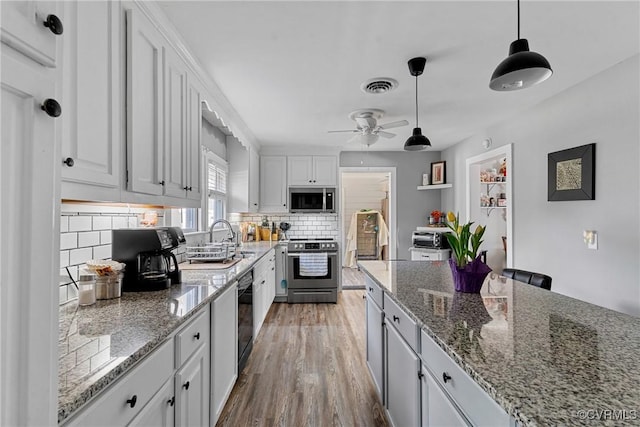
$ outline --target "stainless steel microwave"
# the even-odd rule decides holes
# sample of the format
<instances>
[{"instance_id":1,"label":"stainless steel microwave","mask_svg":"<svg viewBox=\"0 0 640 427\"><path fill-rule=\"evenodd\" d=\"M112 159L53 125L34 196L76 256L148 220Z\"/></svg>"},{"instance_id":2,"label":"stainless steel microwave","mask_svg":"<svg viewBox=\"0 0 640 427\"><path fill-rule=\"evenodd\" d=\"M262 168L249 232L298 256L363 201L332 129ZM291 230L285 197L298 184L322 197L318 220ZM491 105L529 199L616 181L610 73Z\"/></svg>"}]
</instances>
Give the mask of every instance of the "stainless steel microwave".
<instances>
[{"instance_id":1,"label":"stainless steel microwave","mask_svg":"<svg viewBox=\"0 0 640 427\"><path fill-rule=\"evenodd\" d=\"M319 188L289 187L289 211L292 213L316 213L321 212L332 213L336 211L335 188Z\"/></svg>"}]
</instances>

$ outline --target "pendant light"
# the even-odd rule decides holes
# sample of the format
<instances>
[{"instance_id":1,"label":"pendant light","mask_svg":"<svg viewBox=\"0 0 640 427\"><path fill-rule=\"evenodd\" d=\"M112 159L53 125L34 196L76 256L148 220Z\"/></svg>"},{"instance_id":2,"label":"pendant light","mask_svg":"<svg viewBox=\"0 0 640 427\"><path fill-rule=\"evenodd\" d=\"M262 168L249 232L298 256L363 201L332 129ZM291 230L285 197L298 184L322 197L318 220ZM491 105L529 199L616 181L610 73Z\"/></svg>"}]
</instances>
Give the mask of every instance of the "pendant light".
<instances>
[{"instance_id":1,"label":"pendant light","mask_svg":"<svg viewBox=\"0 0 640 427\"><path fill-rule=\"evenodd\" d=\"M410 60L408 64L411 75L416 77L416 92L415 90L416 98L416 126L413 130L413 134L407 140L404 145L404 150L413 151L423 150L431 145L430 141L422 133L421 129L418 125L418 76L422 74L424 70L426 62L426 58L422 57L417 57Z\"/></svg>"},{"instance_id":2,"label":"pendant light","mask_svg":"<svg viewBox=\"0 0 640 427\"><path fill-rule=\"evenodd\" d=\"M489 87L494 90L499 91L509 91L523 89L537 84L545 80L551 76L553 72L548 61L541 54L529 51L529 47L527 39L520 39L520 0L517 0L517 12L518 16L517 25L517 39L511 43L509 50L509 56L498 65L491 77Z\"/></svg>"}]
</instances>

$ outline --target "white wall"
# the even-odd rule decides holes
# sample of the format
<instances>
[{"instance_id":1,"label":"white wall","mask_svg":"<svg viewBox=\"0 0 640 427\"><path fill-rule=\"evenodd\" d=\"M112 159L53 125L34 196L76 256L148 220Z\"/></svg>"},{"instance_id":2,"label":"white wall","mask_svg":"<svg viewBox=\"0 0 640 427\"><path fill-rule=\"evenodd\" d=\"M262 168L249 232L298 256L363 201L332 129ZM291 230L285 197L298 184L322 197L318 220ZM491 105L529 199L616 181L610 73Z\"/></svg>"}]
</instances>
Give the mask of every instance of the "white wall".
<instances>
[{"instance_id":1,"label":"white wall","mask_svg":"<svg viewBox=\"0 0 640 427\"><path fill-rule=\"evenodd\" d=\"M514 267L546 273L553 277L552 291L630 314L640 315L640 133L639 54L624 61L546 101L508 122L491 127L443 152L443 157L455 182L464 182L465 159L483 152L480 141L487 136L492 138L494 147L513 142L514 242ZM547 202L547 153L596 142L596 200ZM465 189L455 185L453 194L443 192L443 207L461 211L465 209ZM582 241L582 231L586 229L598 230L599 236L599 250L588 250Z\"/></svg>"}]
</instances>

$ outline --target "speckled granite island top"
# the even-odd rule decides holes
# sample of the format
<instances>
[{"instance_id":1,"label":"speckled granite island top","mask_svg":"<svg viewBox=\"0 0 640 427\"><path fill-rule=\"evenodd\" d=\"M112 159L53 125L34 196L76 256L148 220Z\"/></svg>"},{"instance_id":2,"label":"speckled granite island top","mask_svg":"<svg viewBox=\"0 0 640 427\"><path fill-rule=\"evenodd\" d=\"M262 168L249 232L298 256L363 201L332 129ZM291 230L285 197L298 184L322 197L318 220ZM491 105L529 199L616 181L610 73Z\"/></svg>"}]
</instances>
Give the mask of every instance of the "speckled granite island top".
<instances>
[{"instance_id":1,"label":"speckled granite island top","mask_svg":"<svg viewBox=\"0 0 640 427\"><path fill-rule=\"evenodd\" d=\"M501 406L522 425L533 426L590 425L640 425L640 319L518 282L490 272L480 294L463 294L454 292L449 265L443 262L397 261L359 261L361 268L382 287L385 293L402 306L417 322L420 328L430 336ZM460 327L474 329L476 340L461 339Z\"/></svg>"},{"instance_id":2,"label":"speckled granite island top","mask_svg":"<svg viewBox=\"0 0 640 427\"><path fill-rule=\"evenodd\" d=\"M59 326L59 376L58 399L58 422L62 422L91 398L103 390L137 362L150 353L174 331L202 309L227 287L232 284L235 278L249 269L277 243L247 243L241 250L254 252L228 269L222 270L186 270L182 272L182 284L160 291L123 293L121 298L110 300L100 300L94 305L87 307L78 307L77 302L73 301L60 307Z\"/></svg>"}]
</instances>

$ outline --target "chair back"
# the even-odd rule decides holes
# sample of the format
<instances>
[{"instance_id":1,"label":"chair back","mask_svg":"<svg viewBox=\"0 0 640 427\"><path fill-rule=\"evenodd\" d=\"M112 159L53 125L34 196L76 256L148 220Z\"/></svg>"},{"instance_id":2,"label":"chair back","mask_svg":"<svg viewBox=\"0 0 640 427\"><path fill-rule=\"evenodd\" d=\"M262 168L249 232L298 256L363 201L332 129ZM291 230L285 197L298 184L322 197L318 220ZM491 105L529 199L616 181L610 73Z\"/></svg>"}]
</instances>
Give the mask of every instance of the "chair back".
<instances>
[{"instance_id":1,"label":"chair back","mask_svg":"<svg viewBox=\"0 0 640 427\"><path fill-rule=\"evenodd\" d=\"M509 278L545 289L550 291L551 287L552 278L549 276L544 274L509 268L505 268L502 272L502 275Z\"/></svg>"}]
</instances>

